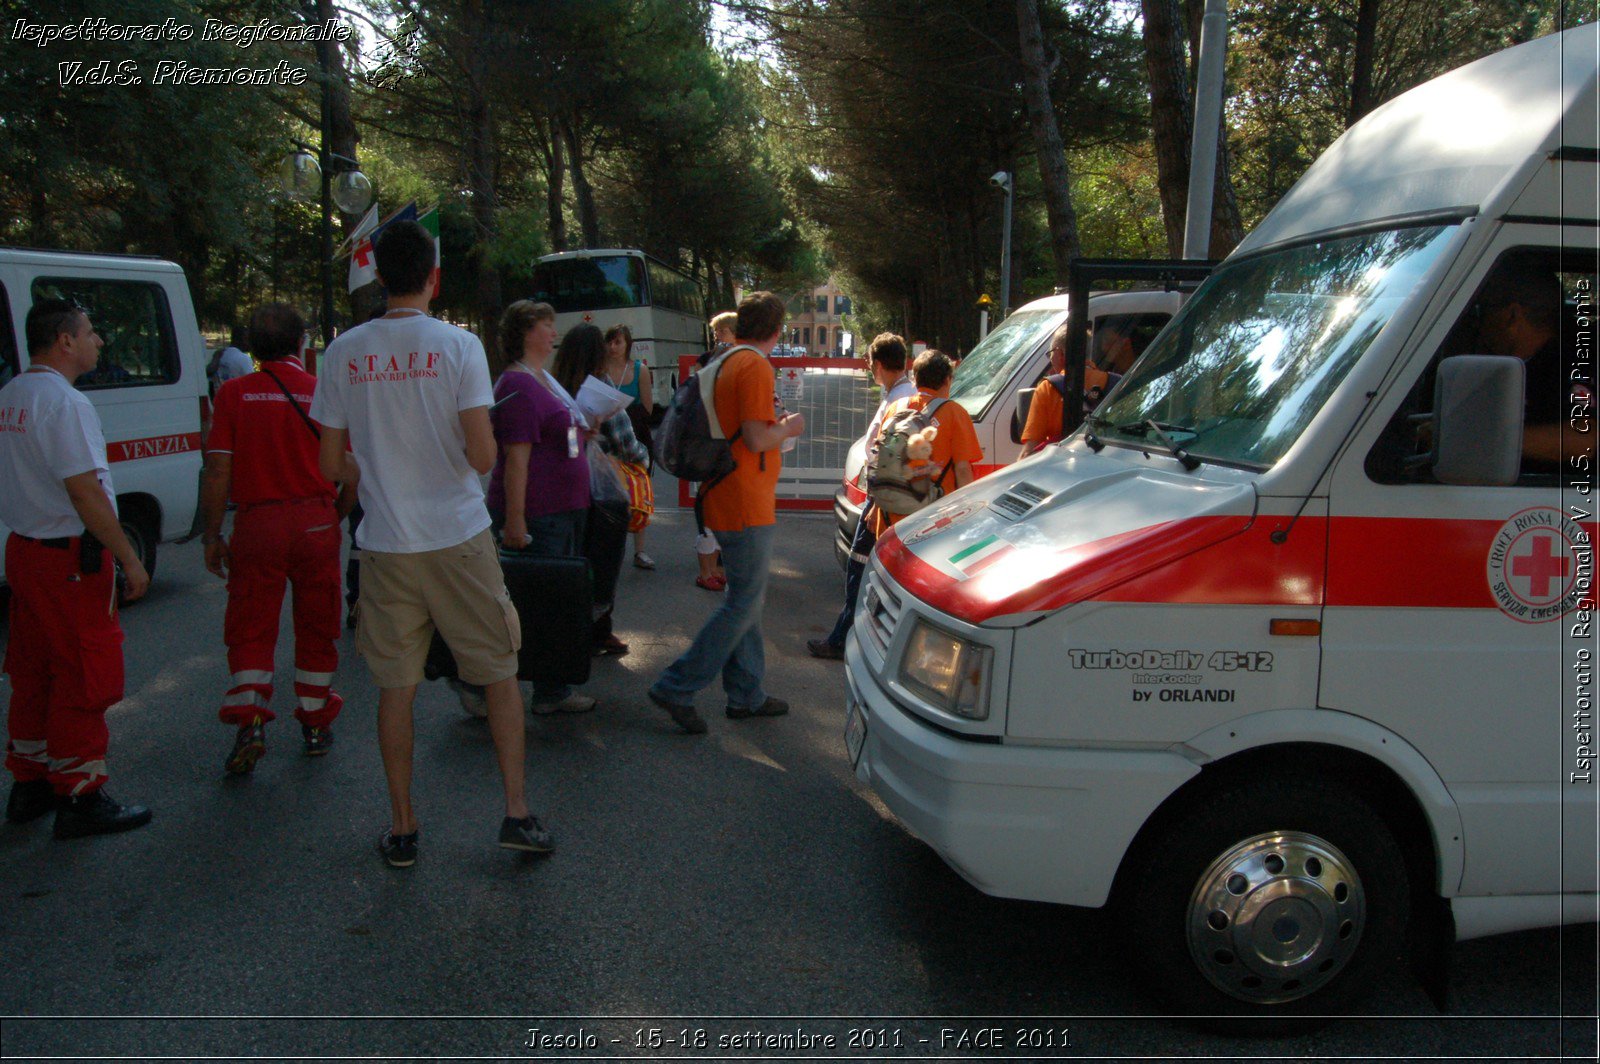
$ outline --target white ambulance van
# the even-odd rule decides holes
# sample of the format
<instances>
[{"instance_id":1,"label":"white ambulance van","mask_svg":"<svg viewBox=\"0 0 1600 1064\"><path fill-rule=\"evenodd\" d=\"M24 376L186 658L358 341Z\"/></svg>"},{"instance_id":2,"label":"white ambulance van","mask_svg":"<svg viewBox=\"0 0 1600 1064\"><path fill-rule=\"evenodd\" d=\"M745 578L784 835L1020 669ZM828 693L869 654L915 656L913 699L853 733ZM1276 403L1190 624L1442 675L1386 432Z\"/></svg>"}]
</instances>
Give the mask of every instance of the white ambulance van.
<instances>
[{"instance_id":1,"label":"white ambulance van","mask_svg":"<svg viewBox=\"0 0 1600 1064\"><path fill-rule=\"evenodd\" d=\"M1386 967L1446 955L1441 942L1597 918L1597 800L1593 689L1594 434L1592 401L1597 229L1597 28L1591 25L1500 52L1421 86L1374 111L1340 138L1198 291L1075 435L904 520L876 545L847 650L846 745L857 774L909 828L978 889L994 895L1110 909L1128 960L1172 1010L1186 1014L1337 1015ZM1529 360L1491 350L1485 338L1532 325L1531 297L1508 301L1499 279L1519 272L1545 291L1560 285L1557 334ZM1565 433L1559 462L1531 458L1536 434L1525 408L1552 414Z\"/></svg>"},{"instance_id":2,"label":"white ambulance van","mask_svg":"<svg viewBox=\"0 0 1600 1064\"><path fill-rule=\"evenodd\" d=\"M1068 296L1055 295L1032 301L1011 314L979 343L961 364L952 383L950 397L964 407L972 419L985 459L973 467L975 475L981 478L1016 461L1022 451L1020 411L1035 386L1049 371L1049 344L1054 333L1068 319ZM1093 295L1088 302L1089 323L1095 334L1089 358L1100 363L1100 346L1109 335L1125 338L1140 352L1180 308L1185 294L1177 291L1131 291ZM850 545L865 499L866 440L856 439L847 453L844 477L834 499L836 557L842 567L847 563Z\"/></svg>"},{"instance_id":3,"label":"white ambulance van","mask_svg":"<svg viewBox=\"0 0 1600 1064\"><path fill-rule=\"evenodd\" d=\"M196 520L203 425L209 415L205 351L182 269L174 263L140 256L82 254L0 247L0 385L28 366L25 318L36 296L67 297L86 309L104 344L99 365L75 383L92 401L102 422L121 525L153 578L158 543L188 535Z\"/></svg>"}]
</instances>

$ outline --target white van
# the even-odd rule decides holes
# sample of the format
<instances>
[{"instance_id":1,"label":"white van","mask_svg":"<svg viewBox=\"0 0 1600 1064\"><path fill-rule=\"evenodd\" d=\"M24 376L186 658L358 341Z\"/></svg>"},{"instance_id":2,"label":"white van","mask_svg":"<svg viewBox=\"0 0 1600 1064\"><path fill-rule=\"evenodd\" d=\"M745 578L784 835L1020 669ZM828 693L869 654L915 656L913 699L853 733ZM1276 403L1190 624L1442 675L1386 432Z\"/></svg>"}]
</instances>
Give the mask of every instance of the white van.
<instances>
[{"instance_id":1,"label":"white van","mask_svg":"<svg viewBox=\"0 0 1600 1064\"><path fill-rule=\"evenodd\" d=\"M949 397L963 406L971 416L985 460L974 466L974 475L981 478L1016 461L1022 451L1020 410L1039 381L1048 373L1050 338L1068 318L1068 296L1061 294L1034 300L1014 312L976 346L957 369ZM1131 291L1093 295L1088 302L1088 317L1095 336L1089 358L1099 363L1099 343L1109 335L1126 336L1140 352L1180 308L1185 293L1174 291ZM844 477L833 501L836 521L835 553L842 567L848 561L850 543L866 498L863 475L866 457L866 440L856 439L847 453Z\"/></svg>"},{"instance_id":2,"label":"white van","mask_svg":"<svg viewBox=\"0 0 1600 1064\"><path fill-rule=\"evenodd\" d=\"M196 520L202 452L202 427L210 418L205 368L206 356L182 268L173 263L141 256L79 254L0 247L0 385L29 365L24 325L36 296L68 297L85 308L105 344L98 367L75 383L89 397L101 418L122 527L153 578L158 543L190 534Z\"/></svg>"},{"instance_id":3,"label":"white van","mask_svg":"<svg viewBox=\"0 0 1600 1064\"><path fill-rule=\"evenodd\" d=\"M877 543L847 648L846 747L857 774L909 828L986 894L1110 908L1130 962L1174 1012L1255 1016L1341 1013L1384 967L1444 957L1443 942L1597 918L1593 570L1595 460L1592 400L1597 233L1597 29L1591 25L1509 49L1427 83L1374 111L1338 140L1189 301L1087 423L1070 438L903 521ZM1559 343L1529 365L1529 387L1579 435L1553 471L1523 460L1523 360L1483 355L1477 318L1528 316L1483 289L1512 263L1565 292Z\"/></svg>"}]
</instances>

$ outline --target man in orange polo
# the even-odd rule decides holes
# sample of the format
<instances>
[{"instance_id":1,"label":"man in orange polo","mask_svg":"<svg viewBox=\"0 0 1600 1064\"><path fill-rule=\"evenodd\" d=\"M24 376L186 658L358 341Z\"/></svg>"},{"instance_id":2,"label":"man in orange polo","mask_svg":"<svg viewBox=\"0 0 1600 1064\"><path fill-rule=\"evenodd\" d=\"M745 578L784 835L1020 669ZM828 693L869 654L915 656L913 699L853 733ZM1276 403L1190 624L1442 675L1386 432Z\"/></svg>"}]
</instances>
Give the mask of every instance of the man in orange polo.
<instances>
[{"instance_id":1,"label":"man in orange polo","mask_svg":"<svg viewBox=\"0 0 1600 1064\"><path fill-rule=\"evenodd\" d=\"M971 417L959 403L946 400L934 411L931 421L936 430L927 464L939 496L970 483L974 478L974 464L981 463L983 454ZM882 424L887 425L903 410L923 410L936 400L947 399L954 369L947 355L931 348L915 359L912 373L918 394L894 402L883 413ZM875 534L879 536L906 515L889 513L875 506L871 511Z\"/></svg>"},{"instance_id":2,"label":"man in orange polo","mask_svg":"<svg viewBox=\"0 0 1600 1064\"><path fill-rule=\"evenodd\" d=\"M804 417L795 413L778 418L775 405L775 372L767 357L781 336L785 314L783 301L770 293L756 291L738 306L734 346L702 371L714 373L714 414L731 444L736 469L704 493L704 521L720 544L727 584L724 600L699 632L690 648L666 669L647 693L686 733L701 734L708 728L693 706L694 695L721 675L727 699L726 716L735 720L783 715L789 709L784 701L768 696L764 689L764 650L761 621L775 529L775 492L784 441L804 433Z\"/></svg>"}]
</instances>

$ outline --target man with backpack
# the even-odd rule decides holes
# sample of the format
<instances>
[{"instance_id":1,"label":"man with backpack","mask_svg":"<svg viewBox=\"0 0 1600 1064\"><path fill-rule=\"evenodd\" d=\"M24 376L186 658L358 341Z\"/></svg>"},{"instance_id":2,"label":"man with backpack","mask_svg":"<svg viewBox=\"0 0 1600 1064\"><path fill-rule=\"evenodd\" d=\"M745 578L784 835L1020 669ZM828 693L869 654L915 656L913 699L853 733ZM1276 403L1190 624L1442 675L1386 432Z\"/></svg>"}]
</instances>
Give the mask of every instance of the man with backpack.
<instances>
[{"instance_id":1,"label":"man with backpack","mask_svg":"<svg viewBox=\"0 0 1600 1064\"><path fill-rule=\"evenodd\" d=\"M775 529L775 496L783 442L804 433L803 415L776 416L775 372L767 357L781 336L786 312L782 300L768 292L755 292L738 306L734 343L678 388L659 435L661 464L670 472L702 483L696 514L720 543L728 586L724 600L698 633L690 648L666 669L647 693L687 734L704 734L708 727L693 705L694 695L721 675L727 699L726 716L734 720L782 715L788 711L787 703L767 695L764 688L764 649L761 621Z\"/></svg>"},{"instance_id":2,"label":"man with backpack","mask_svg":"<svg viewBox=\"0 0 1600 1064\"><path fill-rule=\"evenodd\" d=\"M229 775L247 775L266 751L265 726L276 717L271 708L275 652L286 583L291 589L295 641L294 716L300 723L306 756L326 755L334 741L331 726L342 706L342 698L330 688L338 661L341 533L338 520L354 501L354 484L347 485L337 513L335 487L319 470L320 430L309 417L316 381L297 357L305 323L295 308L277 302L256 308L250 326L261 370L227 381L218 392L201 496L206 569L229 582L224 628L231 682L218 715L221 722L236 728L235 742L224 764ZM225 509L230 497L237 507L231 539L221 534Z\"/></svg>"},{"instance_id":3,"label":"man with backpack","mask_svg":"<svg viewBox=\"0 0 1600 1064\"><path fill-rule=\"evenodd\" d=\"M875 450L868 463L868 492L874 503L871 519L876 537L899 520L974 479L973 464L982 462L983 452L970 416L961 405L947 399L953 368L947 355L930 348L915 359L912 374L918 393L893 404L885 411Z\"/></svg>"},{"instance_id":4,"label":"man with backpack","mask_svg":"<svg viewBox=\"0 0 1600 1064\"><path fill-rule=\"evenodd\" d=\"M874 338L867 351L869 372L882 391L882 400L869 424L865 437L868 460L872 457L885 411L895 402L917 394L906 365L907 351L903 337L885 332ZM852 625L862 573L875 541L871 517L872 503L870 497L864 505L852 539L846 570L846 592L844 605L831 632L826 638L807 640L807 647L812 656L830 660L842 659L845 639Z\"/></svg>"}]
</instances>

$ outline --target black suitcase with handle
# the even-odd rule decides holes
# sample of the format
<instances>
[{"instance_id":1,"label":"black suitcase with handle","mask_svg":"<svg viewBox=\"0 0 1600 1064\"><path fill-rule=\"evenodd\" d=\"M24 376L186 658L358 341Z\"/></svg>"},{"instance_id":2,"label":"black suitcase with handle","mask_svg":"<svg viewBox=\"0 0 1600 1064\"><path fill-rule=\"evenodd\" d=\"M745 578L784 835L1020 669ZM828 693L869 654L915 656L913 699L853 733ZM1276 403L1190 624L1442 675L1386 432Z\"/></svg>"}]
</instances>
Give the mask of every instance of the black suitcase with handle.
<instances>
[{"instance_id":1,"label":"black suitcase with handle","mask_svg":"<svg viewBox=\"0 0 1600 1064\"><path fill-rule=\"evenodd\" d=\"M517 676L522 680L553 684L582 684L590 678L593 583L588 562L582 557L537 556L502 549L499 556L508 592L520 618L522 637ZM455 661L443 638L435 631L425 668L427 679L455 679L458 675Z\"/></svg>"}]
</instances>

